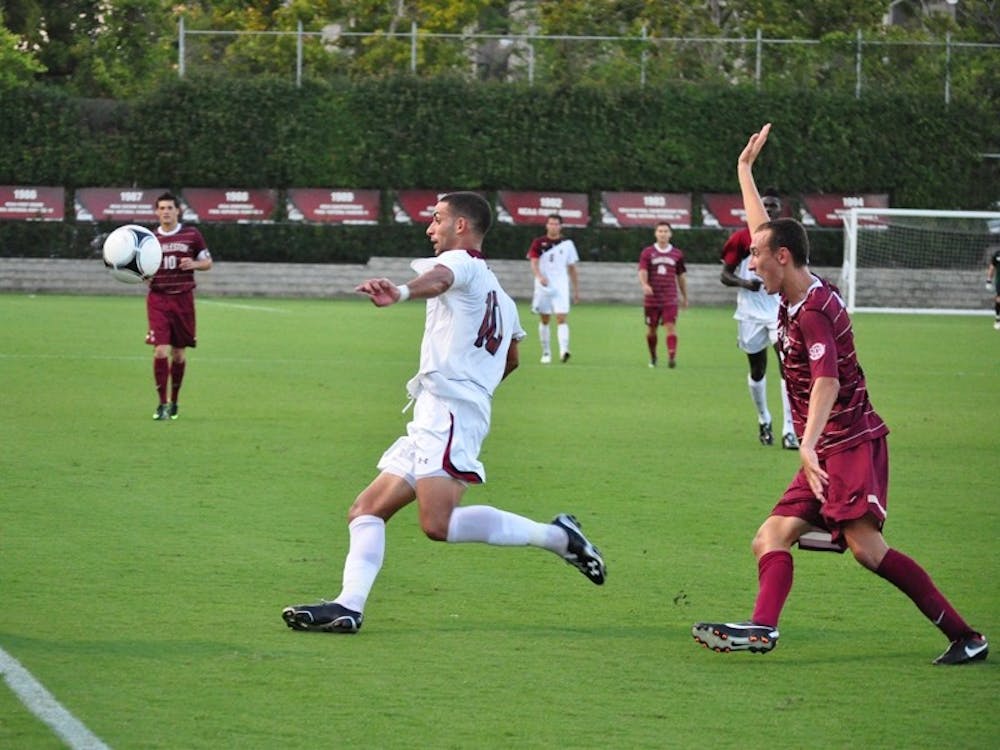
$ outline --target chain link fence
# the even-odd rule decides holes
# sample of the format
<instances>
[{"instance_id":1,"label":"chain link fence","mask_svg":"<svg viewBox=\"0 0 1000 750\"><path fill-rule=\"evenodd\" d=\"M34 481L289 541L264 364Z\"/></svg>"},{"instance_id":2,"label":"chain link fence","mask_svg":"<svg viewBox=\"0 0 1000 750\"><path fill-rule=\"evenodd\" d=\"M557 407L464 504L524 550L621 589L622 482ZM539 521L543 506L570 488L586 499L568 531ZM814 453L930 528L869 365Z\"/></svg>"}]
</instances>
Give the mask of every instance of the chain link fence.
<instances>
[{"instance_id":1,"label":"chain link fence","mask_svg":"<svg viewBox=\"0 0 1000 750\"><path fill-rule=\"evenodd\" d=\"M428 77L451 73L471 79L543 85L582 83L650 87L678 83L752 85L764 88L775 85L853 92L858 99L871 90L939 95L948 103L954 96L995 97L1000 81L1000 44L956 42L949 35L938 41L897 41L867 38L861 33L830 35L823 40L775 39L758 34L751 38L661 38L644 33L640 36L556 36L438 33L425 31L412 24L408 30L383 32L350 32L332 24L320 31L280 31L234 31L187 29L182 18L179 26L177 67L180 77L211 71L245 75L276 75L293 77L300 86L303 78L359 77L404 74Z\"/></svg>"}]
</instances>

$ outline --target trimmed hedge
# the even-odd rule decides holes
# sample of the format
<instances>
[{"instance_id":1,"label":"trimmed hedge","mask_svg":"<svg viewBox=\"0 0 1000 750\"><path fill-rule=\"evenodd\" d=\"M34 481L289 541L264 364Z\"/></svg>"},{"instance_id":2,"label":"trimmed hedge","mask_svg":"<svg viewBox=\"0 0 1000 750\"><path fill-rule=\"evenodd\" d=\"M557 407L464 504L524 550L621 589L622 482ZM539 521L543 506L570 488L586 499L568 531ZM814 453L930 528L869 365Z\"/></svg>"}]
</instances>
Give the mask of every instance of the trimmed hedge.
<instances>
[{"instance_id":1,"label":"trimmed hedge","mask_svg":"<svg viewBox=\"0 0 1000 750\"><path fill-rule=\"evenodd\" d=\"M559 89L452 79L307 82L300 88L282 80L204 78L172 81L132 102L73 99L46 87L0 91L0 184L83 186L254 187L301 187L558 190L596 194L600 191L736 192L735 160L748 134L768 120L776 127L757 171L761 180L789 194L889 192L891 205L924 208L984 209L1000 199L1000 163L980 157L1000 146L1000 120L986 103L871 94L861 99L806 90L761 91L750 88L679 85L664 89L574 87ZM210 226L211 246L224 258L354 262L374 254L399 254L400 246L426 250L421 228L393 226L387 216L383 227ZM16 227L0 224L0 252L6 255L63 254L76 256L85 251L87 228ZM612 260L635 257L651 231L593 229L574 231L583 255ZM496 253L520 255L537 228L496 227L489 241ZM676 241L697 259L716 253L719 242L706 230L678 231ZM815 232L816 262L830 262L826 254L840 243Z\"/></svg>"}]
</instances>

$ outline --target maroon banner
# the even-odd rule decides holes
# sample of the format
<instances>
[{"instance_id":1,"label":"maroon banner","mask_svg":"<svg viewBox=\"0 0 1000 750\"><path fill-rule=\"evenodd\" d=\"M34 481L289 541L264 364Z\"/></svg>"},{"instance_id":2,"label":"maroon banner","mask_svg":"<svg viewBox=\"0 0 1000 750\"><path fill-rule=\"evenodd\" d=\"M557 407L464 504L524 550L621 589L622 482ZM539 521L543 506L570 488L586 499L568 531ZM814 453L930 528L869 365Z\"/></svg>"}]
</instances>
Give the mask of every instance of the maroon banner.
<instances>
[{"instance_id":1,"label":"maroon banner","mask_svg":"<svg viewBox=\"0 0 1000 750\"><path fill-rule=\"evenodd\" d=\"M559 214L565 227L586 227L590 220L587 195L583 193L506 191L498 191L497 219L499 222L518 225L544 225L549 214Z\"/></svg>"},{"instance_id":2,"label":"maroon banner","mask_svg":"<svg viewBox=\"0 0 1000 750\"><path fill-rule=\"evenodd\" d=\"M19 186L0 186L0 220L53 221L63 221L65 212L65 190L59 187Z\"/></svg>"},{"instance_id":3,"label":"maroon banner","mask_svg":"<svg viewBox=\"0 0 1000 750\"><path fill-rule=\"evenodd\" d=\"M717 227L737 229L745 226L746 220L741 194L735 193L710 193L702 195L702 226L717 228ZM781 197L783 207L781 217L791 217L790 203L786 196Z\"/></svg>"},{"instance_id":4,"label":"maroon banner","mask_svg":"<svg viewBox=\"0 0 1000 750\"><path fill-rule=\"evenodd\" d=\"M442 196L455 191L419 190L397 190L393 203L393 215L395 222L407 224L417 223L424 224L429 223L432 219L435 206ZM487 199L487 195L480 191L473 191Z\"/></svg>"},{"instance_id":5,"label":"maroon banner","mask_svg":"<svg viewBox=\"0 0 1000 750\"><path fill-rule=\"evenodd\" d=\"M287 211L289 220L294 221L359 225L378 224L380 209L380 193L376 190L361 190L314 188L294 188L288 190L287 201Z\"/></svg>"},{"instance_id":6,"label":"maroon banner","mask_svg":"<svg viewBox=\"0 0 1000 750\"><path fill-rule=\"evenodd\" d=\"M692 198L690 193L601 192L601 222L603 226L622 227L653 227L660 222L669 222L674 229L682 228L686 229L691 227Z\"/></svg>"},{"instance_id":7,"label":"maroon banner","mask_svg":"<svg viewBox=\"0 0 1000 750\"><path fill-rule=\"evenodd\" d=\"M889 194L811 194L802 196L801 222L807 226L834 227L839 228L843 226L842 215L852 207L878 208L889 208ZM878 216L865 216L858 223L867 224L880 224L884 223Z\"/></svg>"},{"instance_id":8,"label":"maroon banner","mask_svg":"<svg viewBox=\"0 0 1000 750\"><path fill-rule=\"evenodd\" d=\"M434 208L441 196L449 191L421 190L398 190L393 203L393 214L395 222L408 224L417 223L429 223L433 215Z\"/></svg>"},{"instance_id":9,"label":"maroon banner","mask_svg":"<svg viewBox=\"0 0 1000 750\"><path fill-rule=\"evenodd\" d=\"M157 197L167 191L162 188L82 188L75 191L74 201L77 221L109 221L145 223L156 223L155 202Z\"/></svg>"},{"instance_id":10,"label":"maroon banner","mask_svg":"<svg viewBox=\"0 0 1000 750\"><path fill-rule=\"evenodd\" d=\"M187 188L182 191L184 203L183 221L191 222L271 223L277 203L277 195L275 190L267 189L249 189Z\"/></svg>"}]
</instances>

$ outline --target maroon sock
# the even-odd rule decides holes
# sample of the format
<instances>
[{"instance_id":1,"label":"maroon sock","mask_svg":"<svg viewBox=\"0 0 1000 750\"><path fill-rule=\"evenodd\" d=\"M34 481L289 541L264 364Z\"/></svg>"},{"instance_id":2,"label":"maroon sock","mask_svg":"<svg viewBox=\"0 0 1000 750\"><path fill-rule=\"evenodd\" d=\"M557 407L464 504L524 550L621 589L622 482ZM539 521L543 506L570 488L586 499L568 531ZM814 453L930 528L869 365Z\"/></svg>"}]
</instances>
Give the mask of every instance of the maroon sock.
<instances>
[{"instance_id":1,"label":"maroon sock","mask_svg":"<svg viewBox=\"0 0 1000 750\"><path fill-rule=\"evenodd\" d=\"M647 334L646 340L651 359L656 357L657 342L657 338L656 334Z\"/></svg>"},{"instance_id":2,"label":"maroon sock","mask_svg":"<svg viewBox=\"0 0 1000 750\"><path fill-rule=\"evenodd\" d=\"M171 381L171 402L177 403L179 391L182 384L186 367L186 361L173 361L170 369Z\"/></svg>"},{"instance_id":3,"label":"maroon sock","mask_svg":"<svg viewBox=\"0 0 1000 750\"><path fill-rule=\"evenodd\" d=\"M973 631L937 588L930 577L920 565L906 555L894 549L890 549L874 572L897 587L910 598L924 615L943 632L950 641L969 635Z\"/></svg>"},{"instance_id":4,"label":"maroon sock","mask_svg":"<svg viewBox=\"0 0 1000 750\"><path fill-rule=\"evenodd\" d=\"M160 404L166 403L166 399L167 387L170 370L170 364L168 358L162 358L154 357L153 362L154 377Z\"/></svg>"},{"instance_id":5,"label":"maroon sock","mask_svg":"<svg viewBox=\"0 0 1000 750\"><path fill-rule=\"evenodd\" d=\"M668 335L666 339L667 346L668 352L670 358L674 358L676 354L677 348L677 335Z\"/></svg>"},{"instance_id":6,"label":"maroon sock","mask_svg":"<svg viewBox=\"0 0 1000 750\"><path fill-rule=\"evenodd\" d=\"M792 586L794 565L791 553L782 549L764 554L758 561L759 589L751 619L754 623L776 628L780 614Z\"/></svg>"}]
</instances>

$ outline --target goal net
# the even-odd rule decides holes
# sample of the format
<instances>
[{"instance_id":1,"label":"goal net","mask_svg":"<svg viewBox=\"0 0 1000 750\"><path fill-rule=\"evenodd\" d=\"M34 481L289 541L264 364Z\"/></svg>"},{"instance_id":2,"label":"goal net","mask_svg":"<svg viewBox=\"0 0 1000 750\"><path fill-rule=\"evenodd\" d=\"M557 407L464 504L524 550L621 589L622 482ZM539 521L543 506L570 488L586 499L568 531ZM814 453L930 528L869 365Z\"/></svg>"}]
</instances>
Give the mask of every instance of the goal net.
<instances>
[{"instance_id":1,"label":"goal net","mask_svg":"<svg viewBox=\"0 0 1000 750\"><path fill-rule=\"evenodd\" d=\"M844 213L844 259L841 279L842 291L849 310L910 313L993 314L992 293L985 289L986 270L989 257L1000 244L1000 212L978 212L877 208L852 208Z\"/></svg>"}]
</instances>

